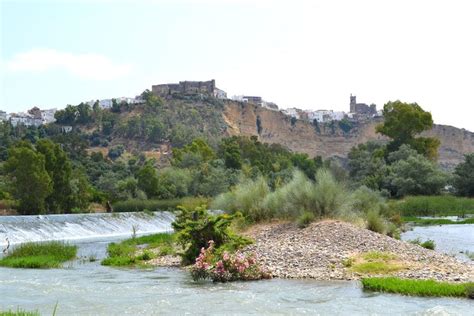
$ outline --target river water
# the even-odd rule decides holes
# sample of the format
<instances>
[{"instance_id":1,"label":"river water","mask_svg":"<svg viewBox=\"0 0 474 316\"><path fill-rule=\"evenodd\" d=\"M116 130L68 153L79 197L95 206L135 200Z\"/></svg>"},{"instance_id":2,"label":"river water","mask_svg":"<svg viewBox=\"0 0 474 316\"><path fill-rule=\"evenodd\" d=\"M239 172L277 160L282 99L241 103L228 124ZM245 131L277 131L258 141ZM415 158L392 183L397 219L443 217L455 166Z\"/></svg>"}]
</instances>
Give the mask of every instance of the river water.
<instances>
[{"instance_id":1,"label":"river water","mask_svg":"<svg viewBox=\"0 0 474 316\"><path fill-rule=\"evenodd\" d=\"M111 241L122 239L130 236L128 225L123 225L122 230L117 228L105 238L98 238L96 232L103 228L91 228L85 236L75 235L74 241L79 247L79 259L65 265L65 269L37 270L0 268L0 310L22 308L28 310L38 310L44 315L51 315L57 303L57 315L210 315L272 314L279 315L303 314L312 315L472 315L474 310L473 300L442 298L419 298L388 294L382 294L362 291L358 282L321 282L309 280L270 280L251 282L237 282L225 284L213 284L209 282L197 283L193 282L188 273L179 269L155 268L151 269L123 269L100 266L100 259L105 257L107 244ZM155 222L155 232L169 230L170 219L162 219ZM98 258L96 262L88 262L89 257ZM119 219L111 217L106 220L112 222ZM137 221L142 221L131 215L126 215ZM22 228L26 235L28 229ZM147 226L150 231L153 226Z\"/></svg>"}]
</instances>

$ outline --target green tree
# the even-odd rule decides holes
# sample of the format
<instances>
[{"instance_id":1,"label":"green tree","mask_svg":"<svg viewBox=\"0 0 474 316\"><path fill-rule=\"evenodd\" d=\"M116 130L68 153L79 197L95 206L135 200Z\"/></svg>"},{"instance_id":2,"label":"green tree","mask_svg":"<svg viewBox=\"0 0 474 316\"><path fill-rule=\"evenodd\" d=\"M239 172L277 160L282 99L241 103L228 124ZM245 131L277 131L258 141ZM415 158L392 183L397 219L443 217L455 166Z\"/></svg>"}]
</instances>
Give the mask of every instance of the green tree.
<instances>
[{"instance_id":1,"label":"green tree","mask_svg":"<svg viewBox=\"0 0 474 316\"><path fill-rule=\"evenodd\" d=\"M9 157L4 167L10 179L11 184L10 189L13 197L19 201L19 211L24 214L38 214L44 212L46 205L45 200L53 191L51 179L48 174L45 167L45 157L40 153L35 152L31 146L19 146L13 147L9 150Z\"/></svg>"},{"instance_id":2,"label":"green tree","mask_svg":"<svg viewBox=\"0 0 474 316\"><path fill-rule=\"evenodd\" d=\"M36 145L37 152L41 153L45 159L45 168L52 181L53 191L46 199L46 203L47 207L50 212L67 212L71 211L71 205L69 202L70 197L72 194L70 183L72 176L72 165L70 160L60 146L47 139L41 139Z\"/></svg>"},{"instance_id":3,"label":"green tree","mask_svg":"<svg viewBox=\"0 0 474 316\"><path fill-rule=\"evenodd\" d=\"M423 156L417 153L413 150L413 154L405 155L411 151L406 144L398 151L390 154L389 158L392 162L389 168L389 174L386 179L386 188L395 196L401 197L407 195L433 195L440 194L441 190L447 183L448 179L448 175L441 171L437 165Z\"/></svg>"},{"instance_id":4,"label":"green tree","mask_svg":"<svg viewBox=\"0 0 474 316\"><path fill-rule=\"evenodd\" d=\"M418 151L421 154L431 159L436 159L437 155L437 150L440 144L439 139L431 138L415 137L422 132L431 129L433 125L432 117L430 113L425 111L416 103L405 103L397 100L397 101L385 103L383 112L384 122L376 127L376 131L392 139L387 147L389 152L397 151L402 144L407 144Z\"/></svg>"},{"instance_id":5,"label":"green tree","mask_svg":"<svg viewBox=\"0 0 474 316\"><path fill-rule=\"evenodd\" d=\"M455 176L454 181L454 185L457 194L463 196L474 197L474 153L470 153L465 155L465 160L461 163L456 166L454 174Z\"/></svg>"},{"instance_id":6,"label":"green tree","mask_svg":"<svg viewBox=\"0 0 474 316\"><path fill-rule=\"evenodd\" d=\"M148 162L140 169L137 175L138 183L138 188L145 192L148 198L151 198L157 196L158 192L159 178L156 170L150 162Z\"/></svg>"}]
</instances>

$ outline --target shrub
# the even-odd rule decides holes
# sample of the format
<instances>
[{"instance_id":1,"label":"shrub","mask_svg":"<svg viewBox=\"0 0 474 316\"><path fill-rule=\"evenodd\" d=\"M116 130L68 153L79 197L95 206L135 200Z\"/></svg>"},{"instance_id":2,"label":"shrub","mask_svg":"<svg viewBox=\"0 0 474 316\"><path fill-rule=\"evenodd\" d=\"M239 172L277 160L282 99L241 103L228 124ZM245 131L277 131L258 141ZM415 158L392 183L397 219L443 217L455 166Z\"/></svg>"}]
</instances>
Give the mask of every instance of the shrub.
<instances>
[{"instance_id":1,"label":"shrub","mask_svg":"<svg viewBox=\"0 0 474 316\"><path fill-rule=\"evenodd\" d=\"M362 279L363 288L367 290L392 293L397 293L405 295L424 296L433 296L438 297L442 296L455 297L468 297L472 298L472 290L474 283L460 283L456 284L431 280L420 280L402 279L394 277L388 277L386 278L368 278Z\"/></svg>"},{"instance_id":2,"label":"shrub","mask_svg":"<svg viewBox=\"0 0 474 316\"><path fill-rule=\"evenodd\" d=\"M343 184L337 182L329 170L323 169L319 169L316 175L316 183L313 192L314 192L315 206L314 211L316 216L320 217L336 217L344 212L349 203L348 194Z\"/></svg>"},{"instance_id":3,"label":"shrub","mask_svg":"<svg viewBox=\"0 0 474 316\"><path fill-rule=\"evenodd\" d=\"M0 260L0 266L16 268L59 268L63 262L74 259L77 253L77 246L70 245L62 242L55 242L39 243L25 243L12 250L12 252Z\"/></svg>"},{"instance_id":4,"label":"shrub","mask_svg":"<svg viewBox=\"0 0 474 316\"><path fill-rule=\"evenodd\" d=\"M263 177L260 177L254 181L248 180L240 183L230 192L225 193L218 196L211 205L211 209L218 209L233 213L240 212L248 219L252 221L259 221L265 219L271 218L273 214L263 207L263 201L270 191L266 181Z\"/></svg>"},{"instance_id":5,"label":"shrub","mask_svg":"<svg viewBox=\"0 0 474 316\"><path fill-rule=\"evenodd\" d=\"M421 242L420 238L418 238L416 239L408 241L413 244L418 245L422 247L427 249L434 250L435 248L435 242L432 240L426 240L425 242Z\"/></svg>"},{"instance_id":6,"label":"shrub","mask_svg":"<svg viewBox=\"0 0 474 316\"><path fill-rule=\"evenodd\" d=\"M298 170L293 173L291 181L277 189L266 197L263 204L270 214L275 214L283 218L295 218L305 212L312 212L315 207L314 190L314 183L305 176L303 172Z\"/></svg>"},{"instance_id":7,"label":"shrub","mask_svg":"<svg viewBox=\"0 0 474 316\"><path fill-rule=\"evenodd\" d=\"M257 262L254 254L245 254L238 252L230 255L226 250L220 255L215 253L214 248L214 242L211 240L207 249L203 247L201 250L191 271L192 276L195 281L202 279L210 279L214 282L226 282L240 280L256 280L264 278L270 278L270 275L259 266Z\"/></svg>"},{"instance_id":8,"label":"shrub","mask_svg":"<svg viewBox=\"0 0 474 316\"><path fill-rule=\"evenodd\" d=\"M198 256L202 248L207 246L209 241L213 239L216 249L224 245L228 249L232 249L236 250L250 243L249 239L234 234L229 227L234 219L242 215L236 212L234 215L224 214L214 216L210 215L204 208L199 207L192 211L179 206L180 212L172 225L177 233L177 241L183 247L184 251L181 255L183 264L188 264L193 263Z\"/></svg>"},{"instance_id":9,"label":"shrub","mask_svg":"<svg viewBox=\"0 0 474 316\"><path fill-rule=\"evenodd\" d=\"M315 220L315 217L313 213L309 212L303 212L297 219L297 224L299 228L304 228L308 226L309 226L309 224Z\"/></svg>"},{"instance_id":10,"label":"shrub","mask_svg":"<svg viewBox=\"0 0 474 316\"><path fill-rule=\"evenodd\" d=\"M387 228L384 220L380 215L378 211L370 211L367 213L366 220L367 220L366 224L366 228L370 230L378 233L383 234L385 233Z\"/></svg>"},{"instance_id":11,"label":"shrub","mask_svg":"<svg viewBox=\"0 0 474 316\"><path fill-rule=\"evenodd\" d=\"M428 240L422 243L421 244L422 247L427 249L434 250L435 248L435 242L432 240Z\"/></svg>"},{"instance_id":12,"label":"shrub","mask_svg":"<svg viewBox=\"0 0 474 316\"><path fill-rule=\"evenodd\" d=\"M352 210L358 212L362 213L366 213L370 211L379 211L383 208L385 203L385 199L381 196L379 192L372 190L365 186L361 186L351 194L352 202Z\"/></svg>"}]
</instances>

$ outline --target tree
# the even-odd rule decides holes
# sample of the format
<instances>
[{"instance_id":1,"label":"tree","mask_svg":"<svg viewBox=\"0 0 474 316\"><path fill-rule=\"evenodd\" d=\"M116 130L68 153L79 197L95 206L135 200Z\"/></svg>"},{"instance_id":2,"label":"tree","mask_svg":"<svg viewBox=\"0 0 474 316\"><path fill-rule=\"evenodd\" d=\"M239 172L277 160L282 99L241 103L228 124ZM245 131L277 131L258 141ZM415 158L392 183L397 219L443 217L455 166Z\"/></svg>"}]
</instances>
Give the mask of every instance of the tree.
<instances>
[{"instance_id":1,"label":"tree","mask_svg":"<svg viewBox=\"0 0 474 316\"><path fill-rule=\"evenodd\" d=\"M52 181L45 168L45 158L41 153L37 153L31 146L16 146L9 150L9 157L5 165L5 169L10 179L11 184L10 189L15 199L19 200L19 211L24 214L38 214L43 212L46 206L45 199L53 192Z\"/></svg>"},{"instance_id":2,"label":"tree","mask_svg":"<svg viewBox=\"0 0 474 316\"><path fill-rule=\"evenodd\" d=\"M390 102L384 105L384 111L383 109L384 122L376 127L376 131L392 139L387 148L389 153L395 151L403 144L409 145L420 153L431 159L436 159L437 155L437 150L440 144L439 140L434 138L424 138L420 137L416 138L416 135L424 131L432 128L433 122L431 114L425 111L416 103L406 103L398 101Z\"/></svg>"},{"instance_id":3,"label":"tree","mask_svg":"<svg viewBox=\"0 0 474 316\"><path fill-rule=\"evenodd\" d=\"M72 177L72 165L66 154L59 145L54 143L50 140L42 139L36 145L37 152L41 153L45 159L45 168L52 181L53 190L51 195L47 197L46 201L47 207L50 212L70 212L73 206L69 201L71 198L72 192L70 184Z\"/></svg>"},{"instance_id":4,"label":"tree","mask_svg":"<svg viewBox=\"0 0 474 316\"><path fill-rule=\"evenodd\" d=\"M454 174L455 176L454 181L454 185L457 194L463 196L474 197L474 153L470 153L465 155L465 160L461 163L456 166Z\"/></svg>"},{"instance_id":5,"label":"tree","mask_svg":"<svg viewBox=\"0 0 474 316\"><path fill-rule=\"evenodd\" d=\"M138 188L145 192L148 198L151 198L156 196L158 192L159 178L156 170L149 161L147 162L144 167L140 169L137 175L138 183Z\"/></svg>"},{"instance_id":6,"label":"tree","mask_svg":"<svg viewBox=\"0 0 474 316\"><path fill-rule=\"evenodd\" d=\"M435 195L440 193L442 188L447 184L448 175L441 171L437 165L422 155L418 154L413 149L411 154L407 145L403 145L399 151L391 154L389 158L392 162L389 168L389 174L386 179L386 188L395 196L401 197L407 195Z\"/></svg>"},{"instance_id":7,"label":"tree","mask_svg":"<svg viewBox=\"0 0 474 316\"><path fill-rule=\"evenodd\" d=\"M76 106L69 105L68 104L64 110L60 110L55 113L55 118L57 123L62 124L68 124L73 125L75 122L78 115L78 111Z\"/></svg>"}]
</instances>

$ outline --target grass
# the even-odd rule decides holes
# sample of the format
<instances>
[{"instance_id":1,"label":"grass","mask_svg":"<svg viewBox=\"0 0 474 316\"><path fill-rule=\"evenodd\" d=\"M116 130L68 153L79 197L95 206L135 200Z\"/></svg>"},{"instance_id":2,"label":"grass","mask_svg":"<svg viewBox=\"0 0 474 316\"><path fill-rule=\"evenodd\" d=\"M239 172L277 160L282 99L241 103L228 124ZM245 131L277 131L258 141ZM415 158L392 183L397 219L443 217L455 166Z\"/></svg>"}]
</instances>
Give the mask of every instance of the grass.
<instances>
[{"instance_id":1,"label":"grass","mask_svg":"<svg viewBox=\"0 0 474 316\"><path fill-rule=\"evenodd\" d=\"M385 278L368 278L362 279L362 285L365 290L369 290L382 292L395 293L414 296L432 296L439 297L443 296L452 297L467 297L474 298L474 283L468 283L456 284L431 280L417 280L403 279L392 277Z\"/></svg>"},{"instance_id":2,"label":"grass","mask_svg":"<svg viewBox=\"0 0 474 316\"><path fill-rule=\"evenodd\" d=\"M459 221L455 221L448 219L427 219L410 216L406 216L401 218L404 220L402 221L406 222L410 222L420 226L437 225L441 225L460 224L474 224L474 218L470 218Z\"/></svg>"},{"instance_id":3,"label":"grass","mask_svg":"<svg viewBox=\"0 0 474 316\"><path fill-rule=\"evenodd\" d=\"M77 246L71 245L62 242L52 241L54 242L38 243L26 243L14 248L10 254L0 260L0 266L16 268L32 268L36 269L45 268L59 268L65 262L74 259L77 253Z\"/></svg>"},{"instance_id":4,"label":"grass","mask_svg":"<svg viewBox=\"0 0 474 316\"><path fill-rule=\"evenodd\" d=\"M132 238L123 241L119 243L113 243L109 244L107 249L108 253L108 257L101 262L102 265L113 266L129 266L137 264L141 264L157 256L150 250L158 248L158 255L174 255L175 253L174 247L175 241L175 234L161 233L160 234L156 234ZM141 245L146 245L141 252L136 248Z\"/></svg>"},{"instance_id":5,"label":"grass","mask_svg":"<svg viewBox=\"0 0 474 316\"><path fill-rule=\"evenodd\" d=\"M40 316L40 313L37 311L26 311L19 308L15 311L10 310L6 311L0 311L0 316Z\"/></svg>"},{"instance_id":6,"label":"grass","mask_svg":"<svg viewBox=\"0 0 474 316\"><path fill-rule=\"evenodd\" d=\"M397 261L397 256L391 253L385 252L372 251L370 252L363 253L356 257L342 263L347 267L350 267L352 271L363 274L387 274L393 272L398 271L404 268L402 264Z\"/></svg>"},{"instance_id":7,"label":"grass","mask_svg":"<svg viewBox=\"0 0 474 316\"><path fill-rule=\"evenodd\" d=\"M400 212L402 216L459 216L463 217L467 214L474 214L474 199L471 198L457 197L450 195L441 195L439 196L416 196L408 197L400 201L394 202L392 206L396 210Z\"/></svg>"},{"instance_id":8,"label":"grass","mask_svg":"<svg viewBox=\"0 0 474 316\"><path fill-rule=\"evenodd\" d=\"M421 242L420 238L418 238L416 239L408 241L413 244L418 245L422 247L427 249L434 250L436 246L434 241L432 240L426 240L425 242Z\"/></svg>"}]
</instances>

